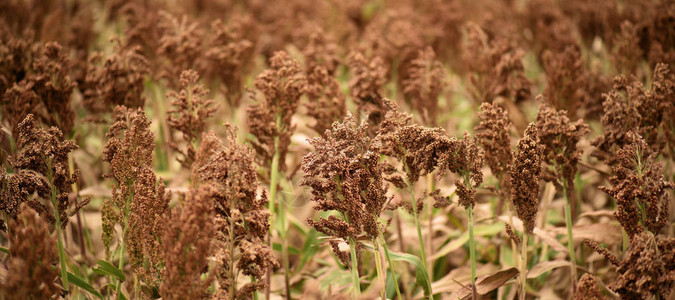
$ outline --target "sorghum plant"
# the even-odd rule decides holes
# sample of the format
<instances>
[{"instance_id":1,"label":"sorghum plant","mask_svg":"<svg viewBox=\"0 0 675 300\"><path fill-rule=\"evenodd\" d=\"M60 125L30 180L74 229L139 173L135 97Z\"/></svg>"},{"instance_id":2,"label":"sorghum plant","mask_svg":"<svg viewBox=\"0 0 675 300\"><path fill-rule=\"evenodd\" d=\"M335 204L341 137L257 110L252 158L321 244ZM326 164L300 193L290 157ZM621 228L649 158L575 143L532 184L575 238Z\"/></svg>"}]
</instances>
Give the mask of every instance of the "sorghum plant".
<instances>
[{"instance_id":1,"label":"sorghum plant","mask_svg":"<svg viewBox=\"0 0 675 300\"><path fill-rule=\"evenodd\" d=\"M202 278L203 271L207 268L208 257L212 250L212 241L215 235L215 227L213 193L209 186L190 190L185 200L180 206L169 211L164 221L168 224L162 236L162 254L165 264L162 274L162 282L159 288L161 298L172 299L202 299L208 297L208 288L214 278L210 273L206 278Z\"/></svg>"},{"instance_id":2,"label":"sorghum plant","mask_svg":"<svg viewBox=\"0 0 675 300\"><path fill-rule=\"evenodd\" d=\"M55 281L58 276L58 271L51 266L57 263L59 255L56 248L56 241L49 228L48 222L27 204L22 203L16 218L10 221L9 248L10 258L5 268L6 276L0 284L0 298L7 299L48 299L61 296L61 289Z\"/></svg>"},{"instance_id":3,"label":"sorghum plant","mask_svg":"<svg viewBox=\"0 0 675 300\"><path fill-rule=\"evenodd\" d=\"M374 56L366 59L366 55L361 51L352 51L347 58L347 61L352 77L349 83L349 87L351 100L357 104L360 112L364 112L368 117L371 125L376 125L384 118L385 110L384 104L381 100L383 96L383 89L386 82L388 70L382 58L378 56Z\"/></svg>"},{"instance_id":4,"label":"sorghum plant","mask_svg":"<svg viewBox=\"0 0 675 300\"><path fill-rule=\"evenodd\" d=\"M531 83L525 75L522 61L523 51L510 45L508 41L501 39L489 40L485 32L477 24L468 24L467 29L467 41L463 59L470 73L470 80L472 87L470 91L472 97L476 103L491 102L498 96L504 97L514 102L528 99L531 94Z\"/></svg>"},{"instance_id":5,"label":"sorghum plant","mask_svg":"<svg viewBox=\"0 0 675 300\"><path fill-rule=\"evenodd\" d=\"M588 127L581 119L574 123L571 123L565 110L557 110L541 96L537 96L540 103L536 125L543 153L542 158L550 168L544 170L543 176L546 181L551 181L563 194L565 201L565 216L567 231L568 247L571 264L572 287L576 284L576 262L572 228L577 210L575 197L574 180L577 170L577 164L581 157L582 151L577 148L577 144L582 137L588 133Z\"/></svg>"},{"instance_id":6,"label":"sorghum plant","mask_svg":"<svg viewBox=\"0 0 675 300\"><path fill-rule=\"evenodd\" d=\"M58 127L66 136L70 136L74 125L75 114L70 105L71 95L77 84L71 77L72 64L64 49L57 42L51 42L40 46L32 59L30 67L20 72L26 72L22 81L16 82L4 92L2 103L3 107L3 112L12 127L12 132L16 139L18 135L17 126L29 113L45 125Z\"/></svg>"},{"instance_id":7,"label":"sorghum plant","mask_svg":"<svg viewBox=\"0 0 675 300\"><path fill-rule=\"evenodd\" d=\"M315 119L315 124L311 128L321 135L331 128L331 124L344 118L346 111L346 99L343 93L340 91L339 82L331 75L326 67L322 65L317 65L307 69L307 80L308 82L306 94L309 101L305 105L309 116Z\"/></svg>"},{"instance_id":8,"label":"sorghum plant","mask_svg":"<svg viewBox=\"0 0 675 300\"><path fill-rule=\"evenodd\" d=\"M543 159L543 155L537 128L534 123L530 123L518 143L517 149L514 155L514 161L509 170L512 190L511 192L513 205L519 218L522 220L524 229L521 246L520 287L520 299L525 299L526 295L527 255L528 235L532 234L534 229L536 216L539 206L539 183L542 171L541 164Z\"/></svg>"},{"instance_id":9,"label":"sorghum plant","mask_svg":"<svg viewBox=\"0 0 675 300\"><path fill-rule=\"evenodd\" d=\"M118 268L123 269L125 254L129 254L129 260L136 275L148 284L154 285L158 283L161 260L160 233L163 229L163 216L168 208L168 199L161 179L158 185L152 166L154 144L154 134L149 130L150 122L141 109L135 110L118 105L113 116L113 122L107 134L108 139L103 152L103 160L109 163L111 168L110 177L114 179L111 199L105 199L102 208L103 232L102 238L106 249L106 257L109 261L112 257L111 248L114 236L118 236L119 259ZM115 224L121 225L122 234L115 234ZM121 292L121 282L116 287L118 296ZM135 292L138 297L139 287L136 281Z\"/></svg>"},{"instance_id":10,"label":"sorghum plant","mask_svg":"<svg viewBox=\"0 0 675 300\"><path fill-rule=\"evenodd\" d=\"M481 104L479 116L481 120L478 126L474 129L477 142L484 151L485 160L493 175L498 179L499 185L498 189L502 198L507 199L510 192L508 174L508 166L513 162L513 156L511 151L509 130L511 123L508 117L508 113L501 107L493 103L485 102Z\"/></svg>"},{"instance_id":11,"label":"sorghum plant","mask_svg":"<svg viewBox=\"0 0 675 300\"><path fill-rule=\"evenodd\" d=\"M593 275L586 273L580 278L574 293L574 300L601 300L605 299L601 292Z\"/></svg>"},{"instance_id":12,"label":"sorghum plant","mask_svg":"<svg viewBox=\"0 0 675 300\"><path fill-rule=\"evenodd\" d=\"M379 160L379 154L371 138L367 134L367 123L358 124L349 112L342 122L333 124L332 130L324 137L317 137L308 141L315 149L303 157L302 169L305 174L301 185L312 188L312 200L316 202L315 211L334 211L338 214L315 220L308 219L308 223L321 232L336 240L332 243L335 253L342 263L349 266L352 271L352 281L355 296L360 293L360 281L358 271L357 251L360 247L356 240L363 237L376 242L386 227L378 220L384 211L393 208L389 206L390 198L386 196L387 186L384 180L386 165ZM336 244L340 242L348 242L350 249L349 254L340 251ZM379 254L375 254L378 260Z\"/></svg>"},{"instance_id":13,"label":"sorghum plant","mask_svg":"<svg viewBox=\"0 0 675 300\"><path fill-rule=\"evenodd\" d=\"M253 152L247 147L236 142L236 136L233 129L229 129L226 139L222 141L212 133L205 134L194 169L203 187L211 187L211 189L198 192L203 202L208 196L213 201L215 216L215 237L212 254L216 259L216 296L231 299L249 298L257 290L263 289L267 285L263 278L269 269L279 267L271 248L264 243L270 228L270 213L265 208L267 202L266 193L258 194L259 186ZM242 286L237 286L240 274L256 279Z\"/></svg>"},{"instance_id":14,"label":"sorghum plant","mask_svg":"<svg viewBox=\"0 0 675 300\"><path fill-rule=\"evenodd\" d=\"M664 123L665 131L672 132L672 120L664 118L669 110L669 101L675 93L674 80L668 66L664 64L658 64L655 69L651 89L645 90L642 83L634 77L630 78L622 75L615 78L613 90L603 95L603 105L604 113L601 119L604 133L592 142L598 149L594 155L611 163L614 157L612 153L632 142L627 133L633 131L641 136L652 149L658 152L662 150L664 146L663 140L659 136L659 127Z\"/></svg>"},{"instance_id":15,"label":"sorghum plant","mask_svg":"<svg viewBox=\"0 0 675 300\"><path fill-rule=\"evenodd\" d=\"M68 218L74 214L89 201L73 202L69 194L72 190L72 185L79 179L79 172L71 173L68 163L68 156L79 147L73 142L64 139L60 130L54 126L47 130L41 128L37 125L33 115L29 115L17 126L19 134L17 144L19 151L15 157L10 158L10 162L17 174L13 176L4 176L8 180L7 185L3 184L3 193L8 197L8 201L24 201L40 213L46 216L56 230L59 252L61 273L64 289L68 290L66 259L63 246L62 231L68 223ZM13 214L18 204L9 202L6 206L6 213ZM32 198L30 194L37 192L37 198ZM15 196L10 195L11 192L17 192ZM17 198L25 195L24 199Z\"/></svg>"},{"instance_id":16,"label":"sorghum plant","mask_svg":"<svg viewBox=\"0 0 675 300\"><path fill-rule=\"evenodd\" d=\"M149 72L150 63L143 55L139 46L124 47L119 39L115 37L113 41L115 52L103 60L103 56L100 52L93 54L89 61L88 68L84 82L80 86L84 95L83 102L88 111L94 114L99 114L111 111L119 104L131 108L141 108L145 105L144 88L144 82Z\"/></svg>"},{"instance_id":17,"label":"sorghum plant","mask_svg":"<svg viewBox=\"0 0 675 300\"><path fill-rule=\"evenodd\" d=\"M195 70L188 70L181 73L180 84L180 94L174 91L170 92L167 96L172 99L172 107L168 112L168 124L174 129L181 133L186 143L184 150L174 143L170 144L173 149L180 153L183 157L177 159L185 169L190 169L196 157L197 147L199 144L199 139L206 128L206 123L218 109L213 100L206 98L210 91L198 84L199 76Z\"/></svg>"},{"instance_id":18,"label":"sorghum plant","mask_svg":"<svg viewBox=\"0 0 675 300\"><path fill-rule=\"evenodd\" d=\"M624 298L629 299L650 299L655 296L658 299L667 299L672 292L675 285L675 238L669 238L647 232L642 232L633 237L630 244L630 250L626 253L624 258L618 266L616 271L619 275L615 281L611 283L609 287Z\"/></svg>"},{"instance_id":19,"label":"sorghum plant","mask_svg":"<svg viewBox=\"0 0 675 300\"><path fill-rule=\"evenodd\" d=\"M246 28L255 27L250 18L234 18L227 23L219 19L211 23L211 29L213 32L208 43L205 52L207 66L199 67L205 70L207 78L217 78L223 83L222 90L224 91L229 108L233 111L240 105L242 98L242 91L244 84L246 71L250 68L255 48L255 40L249 35L247 35Z\"/></svg>"},{"instance_id":20,"label":"sorghum plant","mask_svg":"<svg viewBox=\"0 0 675 300\"><path fill-rule=\"evenodd\" d=\"M658 154L651 149L644 139L630 130L626 135L627 144L616 152L616 163L613 168L614 176L610 178L611 187L600 187L600 189L616 200L616 210L614 215L631 239L646 230L656 234L668 223L668 215L669 197L667 190L675 188L675 183L663 179L663 165L656 161Z\"/></svg>"},{"instance_id":21,"label":"sorghum plant","mask_svg":"<svg viewBox=\"0 0 675 300\"><path fill-rule=\"evenodd\" d=\"M286 52L279 51L270 60L270 68L259 75L255 82L255 87L263 93L264 99L256 105L248 107L248 123L251 134L257 139L250 141L264 165L269 171L270 193L269 211L274 218L279 218L281 224L280 233L282 241L282 261L285 272L286 296L290 300L289 264L286 234L286 205L282 198L278 199L277 190L281 171L286 170L285 160L289 145L291 136L295 128L291 123L292 117L296 111L302 94L306 92L307 86L307 79L299 63L291 58ZM277 200L279 208L278 216L275 210Z\"/></svg>"},{"instance_id":22,"label":"sorghum plant","mask_svg":"<svg viewBox=\"0 0 675 300\"><path fill-rule=\"evenodd\" d=\"M439 96L445 86L443 66L436 58L435 53L431 47L428 47L419 51L417 57L411 61L407 74L407 78L403 79L403 91L407 99L414 111L420 114L422 122L431 126L436 126L436 122L438 111Z\"/></svg>"}]
</instances>

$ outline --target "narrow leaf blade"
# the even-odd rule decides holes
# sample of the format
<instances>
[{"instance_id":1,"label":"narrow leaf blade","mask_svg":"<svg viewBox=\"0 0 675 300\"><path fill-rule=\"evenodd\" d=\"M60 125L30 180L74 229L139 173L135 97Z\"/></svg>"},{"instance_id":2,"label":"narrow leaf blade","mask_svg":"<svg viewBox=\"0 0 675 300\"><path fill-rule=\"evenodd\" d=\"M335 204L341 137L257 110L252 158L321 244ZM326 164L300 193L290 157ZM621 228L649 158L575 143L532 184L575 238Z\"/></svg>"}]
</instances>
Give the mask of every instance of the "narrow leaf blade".
<instances>
[{"instance_id":1,"label":"narrow leaf blade","mask_svg":"<svg viewBox=\"0 0 675 300\"><path fill-rule=\"evenodd\" d=\"M103 297L96 289L83 279L76 275L70 272L67 272L68 279L70 283L86 291L100 299L103 299Z\"/></svg>"}]
</instances>

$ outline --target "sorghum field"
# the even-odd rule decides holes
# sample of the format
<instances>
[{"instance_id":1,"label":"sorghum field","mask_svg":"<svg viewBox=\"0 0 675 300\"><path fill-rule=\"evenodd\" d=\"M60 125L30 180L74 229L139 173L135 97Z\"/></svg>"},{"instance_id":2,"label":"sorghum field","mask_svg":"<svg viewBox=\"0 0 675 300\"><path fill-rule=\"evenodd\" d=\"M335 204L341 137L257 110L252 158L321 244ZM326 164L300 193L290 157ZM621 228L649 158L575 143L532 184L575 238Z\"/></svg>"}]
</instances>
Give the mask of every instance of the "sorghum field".
<instances>
[{"instance_id":1,"label":"sorghum field","mask_svg":"<svg viewBox=\"0 0 675 300\"><path fill-rule=\"evenodd\" d=\"M0 11L0 299L675 299L675 209L672 203L675 175L675 2L668 0L276 0L1 0Z\"/></svg>"}]
</instances>

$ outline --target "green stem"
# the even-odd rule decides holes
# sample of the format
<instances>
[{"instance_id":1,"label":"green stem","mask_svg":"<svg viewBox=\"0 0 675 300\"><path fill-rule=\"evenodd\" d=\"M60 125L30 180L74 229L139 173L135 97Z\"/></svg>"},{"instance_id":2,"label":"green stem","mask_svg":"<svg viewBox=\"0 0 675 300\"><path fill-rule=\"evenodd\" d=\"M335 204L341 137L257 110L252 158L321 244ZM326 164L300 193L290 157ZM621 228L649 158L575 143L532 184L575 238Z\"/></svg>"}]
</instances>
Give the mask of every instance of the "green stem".
<instances>
[{"instance_id":1,"label":"green stem","mask_svg":"<svg viewBox=\"0 0 675 300\"><path fill-rule=\"evenodd\" d=\"M472 205L468 207L468 216L469 238L470 257L471 275L471 283L475 288L476 270L475 246L474 234L474 230L473 209Z\"/></svg>"},{"instance_id":2,"label":"green stem","mask_svg":"<svg viewBox=\"0 0 675 300\"><path fill-rule=\"evenodd\" d=\"M66 258L63 243L61 224L60 216L58 208L57 190L53 183L53 177L51 163L49 159L45 158L45 160L47 167L47 174L51 192L50 196L54 211L58 250L59 254L60 270L64 290L67 291L69 290L69 283L67 275L67 269Z\"/></svg>"},{"instance_id":3,"label":"green stem","mask_svg":"<svg viewBox=\"0 0 675 300\"><path fill-rule=\"evenodd\" d=\"M396 292L398 299L402 299L398 283L398 281L395 276L395 273L393 269L393 264L387 246L386 241L382 232L378 229L378 232L382 248L384 249L385 257L389 266L390 271L391 271Z\"/></svg>"},{"instance_id":4,"label":"green stem","mask_svg":"<svg viewBox=\"0 0 675 300\"><path fill-rule=\"evenodd\" d=\"M280 175L279 166L281 158L281 154L279 150L279 136L274 136L274 153L271 167L270 184L270 200L269 204L270 210L270 214L274 217L274 207L276 202L278 201L279 208L278 217L281 223L279 231L282 241L282 262L284 269L284 275L286 299L291 300L290 287L290 273L286 233L286 215L285 204L283 200L277 196L277 188ZM276 118L276 127L280 131L282 114L278 114Z\"/></svg>"},{"instance_id":5,"label":"green stem","mask_svg":"<svg viewBox=\"0 0 675 300\"><path fill-rule=\"evenodd\" d=\"M571 209L567 189L567 185L565 182L563 185L563 192L565 200L565 208L564 206L565 213L566 223L568 238L568 247L571 264L570 269L571 267L571 276L572 286L574 287L576 283L576 264L574 244L573 237Z\"/></svg>"},{"instance_id":6,"label":"green stem","mask_svg":"<svg viewBox=\"0 0 675 300\"><path fill-rule=\"evenodd\" d=\"M361 292L360 287L360 281L358 271L358 263L356 253L356 241L353 237L349 237L349 242L351 261L351 270L352 274L353 292L355 298L359 296Z\"/></svg>"},{"instance_id":7,"label":"green stem","mask_svg":"<svg viewBox=\"0 0 675 300\"><path fill-rule=\"evenodd\" d=\"M527 249L528 233L524 231L523 236L523 240L521 246L521 259L520 276L521 282L520 299L523 300L526 298L526 293L527 271Z\"/></svg>"},{"instance_id":8,"label":"green stem","mask_svg":"<svg viewBox=\"0 0 675 300\"><path fill-rule=\"evenodd\" d=\"M376 267L377 275L378 279L381 281L382 287L381 292L380 290L381 299L387 299L386 296L386 274L385 274L383 269L379 244L376 239L373 239L372 241L375 248L374 254L375 258Z\"/></svg>"}]
</instances>

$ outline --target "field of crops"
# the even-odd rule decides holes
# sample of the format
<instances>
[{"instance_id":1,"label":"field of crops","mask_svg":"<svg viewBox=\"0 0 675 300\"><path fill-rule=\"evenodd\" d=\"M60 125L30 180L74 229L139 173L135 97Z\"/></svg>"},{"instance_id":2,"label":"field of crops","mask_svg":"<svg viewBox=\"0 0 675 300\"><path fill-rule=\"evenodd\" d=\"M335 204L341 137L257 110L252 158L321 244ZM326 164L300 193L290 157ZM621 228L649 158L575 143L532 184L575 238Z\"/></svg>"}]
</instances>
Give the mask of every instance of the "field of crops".
<instances>
[{"instance_id":1,"label":"field of crops","mask_svg":"<svg viewBox=\"0 0 675 300\"><path fill-rule=\"evenodd\" d=\"M675 2L668 0L276 0L0 0L0 299L660 299L675 299L675 80Z\"/></svg>"}]
</instances>

